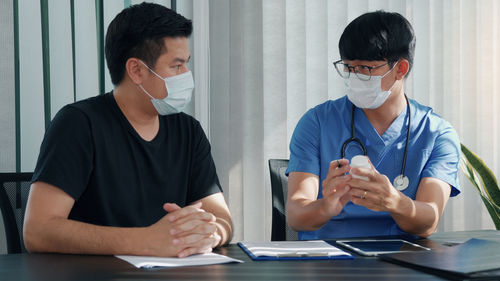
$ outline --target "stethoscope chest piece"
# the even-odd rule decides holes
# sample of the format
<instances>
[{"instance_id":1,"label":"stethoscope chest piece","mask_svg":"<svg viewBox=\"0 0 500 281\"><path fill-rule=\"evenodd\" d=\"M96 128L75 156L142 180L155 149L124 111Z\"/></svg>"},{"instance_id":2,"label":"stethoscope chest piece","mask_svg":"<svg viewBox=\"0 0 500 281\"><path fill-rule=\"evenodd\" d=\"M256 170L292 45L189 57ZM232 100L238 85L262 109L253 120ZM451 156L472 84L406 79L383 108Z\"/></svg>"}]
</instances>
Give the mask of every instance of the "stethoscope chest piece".
<instances>
[{"instance_id":1,"label":"stethoscope chest piece","mask_svg":"<svg viewBox=\"0 0 500 281\"><path fill-rule=\"evenodd\" d=\"M399 175L394 179L393 184L396 189L400 191L405 190L409 185L409 181L408 177L401 174L402 175Z\"/></svg>"}]
</instances>

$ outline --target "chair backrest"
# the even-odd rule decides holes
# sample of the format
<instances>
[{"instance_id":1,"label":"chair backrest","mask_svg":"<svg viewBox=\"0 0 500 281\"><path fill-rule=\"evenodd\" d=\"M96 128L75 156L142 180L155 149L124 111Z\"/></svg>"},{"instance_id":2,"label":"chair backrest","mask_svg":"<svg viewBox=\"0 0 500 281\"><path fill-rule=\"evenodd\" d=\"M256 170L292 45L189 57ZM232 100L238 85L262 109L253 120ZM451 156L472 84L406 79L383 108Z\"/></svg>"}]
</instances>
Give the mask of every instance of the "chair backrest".
<instances>
[{"instance_id":1,"label":"chair backrest","mask_svg":"<svg viewBox=\"0 0 500 281\"><path fill-rule=\"evenodd\" d=\"M32 179L33 173L0 173L0 208L3 218L7 244L7 250L9 254L26 252L22 236L23 230L24 215Z\"/></svg>"},{"instance_id":2,"label":"chair backrest","mask_svg":"<svg viewBox=\"0 0 500 281\"><path fill-rule=\"evenodd\" d=\"M272 224L271 241L297 240L298 238L297 232L290 228L286 222L286 203L288 192L288 178L285 174L286 168L287 170L289 160L285 159L269 159L269 165L271 181L272 205Z\"/></svg>"}]
</instances>

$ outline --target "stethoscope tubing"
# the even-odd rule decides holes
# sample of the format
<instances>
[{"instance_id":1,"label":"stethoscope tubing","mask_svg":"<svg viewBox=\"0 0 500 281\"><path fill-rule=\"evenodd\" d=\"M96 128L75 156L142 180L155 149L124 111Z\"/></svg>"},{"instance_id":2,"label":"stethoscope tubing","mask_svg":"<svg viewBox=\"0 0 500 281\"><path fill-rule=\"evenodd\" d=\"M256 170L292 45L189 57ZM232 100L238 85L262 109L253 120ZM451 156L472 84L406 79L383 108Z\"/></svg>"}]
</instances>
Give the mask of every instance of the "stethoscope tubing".
<instances>
[{"instance_id":1,"label":"stethoscope tubing","mask_svg":"<svg viewBox=\"0 0 500 281\"><path fill-rule=\"evenodd\" d=\"M354 114L356 106L353 103L351 113L351 138L347 139L343 144L341 150L341 159L345 158L345 153L348 143L355 142L359 144L363 151L363 155L367 156L367 152L366 148L359 138L356 138L355 135ZM411 115L410 106L406 93L404 96L406 101L407 107L407 114L408 123L406 135L406 139L404 152L400 176L404 177L408 148L410 136Z\"/></svg>"}]
</instances>

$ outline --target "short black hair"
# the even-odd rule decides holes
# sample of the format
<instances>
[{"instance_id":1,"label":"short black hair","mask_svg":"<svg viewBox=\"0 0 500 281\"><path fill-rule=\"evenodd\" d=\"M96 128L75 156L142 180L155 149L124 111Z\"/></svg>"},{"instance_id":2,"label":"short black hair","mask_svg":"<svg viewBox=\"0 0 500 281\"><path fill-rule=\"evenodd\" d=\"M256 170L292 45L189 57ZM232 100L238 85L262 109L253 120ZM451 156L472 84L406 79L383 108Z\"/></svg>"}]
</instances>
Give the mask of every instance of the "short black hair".
<instances>
[{"instance_id":1,"label":"short black hair","mask_svg":"<svg viewBox=\"0 0 500 281\"><path fill-rule=\"evenodd\" d=\"M409 62L409 71L413 64L415 45L416 41L414 31L408 20L398 13L393 13L382 11L376 11L374 12L366 13L353 20L345 29L339 40L339 50L341 59L354 60L366 60L370 61L383 60L387 60L391 67L399 60L403 58Z\"/></svg>"},{"instance_id":2,"label":"short black hair","mask_svg":"<svg viewBox=\"0 0 500 281\"><path fill-rule=\"evenodd\" d=\"M189 37L192 32L192 22L174 11L164 6L157 4L144 2L124 9L113 19L108 28L106 36L105 51L106 59L111 78L114 85L118 85L124 79L126 61L131 57L135 57L141 59L150 67L154 67L159 56L167 51L163 40L167 37Z\"/></svg>"}]
</instances>

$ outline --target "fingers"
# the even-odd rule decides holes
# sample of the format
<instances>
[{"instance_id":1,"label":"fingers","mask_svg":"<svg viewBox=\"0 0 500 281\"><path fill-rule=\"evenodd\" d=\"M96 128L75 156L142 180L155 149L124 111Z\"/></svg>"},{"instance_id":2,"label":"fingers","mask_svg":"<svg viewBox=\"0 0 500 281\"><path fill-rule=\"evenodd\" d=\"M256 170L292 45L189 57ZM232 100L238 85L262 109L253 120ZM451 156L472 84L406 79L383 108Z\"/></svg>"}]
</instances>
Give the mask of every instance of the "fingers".
<instances>
[{"instance_id":1,"label":"fingers","mask_svg":"<svg viewBox=\"0 0 500 281\"><path fill-rule=\"evenodd\" d=\"M192 254L209 252L220 243L221 238L217 231L216 217L212 214L200 209L201 204L196 204L182 208L175 204L167 203L162 207L170 212L157 222L148 227L151 239L144 239L147 241L152 241L151 255L166 256L174 256L184 257Z\"/></svg>"},{"instance_id":2,"label":"fingers","mask_svg":"<svg viewBox=\"0 0 500 281\"><path fill-rule=\"evenodd\" d=\"M368 161L371 167L370 169L362 168L352 168L351 174L352 173L353 173L357 175L367 177L371 179L376 179L380 174L375 167L369 158L368 157Z\"/></svg>"},{"instance_id":3,"label":"fingers","mask_svg":"<svg viewBox=\"0 0 500 281\"><path fill-rule=\"evenodd\" d=\"M342 210L347 202L349 201L350 197L349 193L350 187L346 184L342 184L338 186L336 192L332 192L329 196L325 196L321 199L321 203L320 207L323 211L327 215L332 217L338 215Z\"/></svg>"},{"instance_id":4,"label":"fingers","mask_svg":"<svg viewBox=\"0 0 500 281\"><path fill-rule=\"evenodd\" d=\"M335 189L332 190L328 195L336 197L340 197L342 196L350 190L350 186L348 184L349 179L346 179L346 180L338 184Z\"/></svg>"},{"instance_id":5,"label":"fingers","mask_svg":"<svg viewBox=\"0 0 500 281\"><path fill-rule=\"evenodd\" d=\"M323 197L328 196L344 188L348 181L352 179L352 175L343 175L345 176L340 176L332 179L329 181L323 181Z\"/></svg>"},{"instance_id":6,"label":"fingers","mask_svg":"<svg viewBox=\"0 0 500 281\"><path fill-rule=\"evenodd\" d=\"M357 188L352 188L349 192L353 200L355 198L363 199L367 200L369 196L371 197L373 193L368 190L361 189Z\"/></svg>"},{"instance_id":7,"label":"fingers","mask_svg":"<svg viewBox=\"0 0 500 281\"><path fill-rule=\"evenodd\" d=\"M201 254L213 252L211 247L207 247L205 248L200 248L202 249L194 248L189 248L185 249L179 253L178 253L177 257L181 258L196 254Z\"/></svg>"},{"instance_id":8,"label":"fingers","mask_svg":"<svg viewBox=\"0 0 500 281\"><path fill-rule=\"evenodd\" d=\"M351 197L350 196L350 200L353 204L363 206L372 209L373 206L372 201L377 195L377 194L369 190L367 190L356 188L352 188L349 193Z\"/></svg>"},{"instance_id":9,"label":"fingers","mask_svg":"<svg viewBox=\"0 0 500 281\"><path fill-rule=\"evenodd\" d=\"M338 160L334 160L330 162L329 171L327 176L324 180L329 180L332 178L337 177L346 173L350 171L349 161L346 159L340 159Z\"/></svg>"},{"instance_id":10,"label":"fingers","mask_svg":"<svg viewBox=\"0 0 500 281\"><path fill-rule=\"evenodd\" d=\"M215 232L213 235L207 236L196 234L191 235L181 238L174 239L174 243L185 246L181 252L177 253L178 257L184 257L195 254L206 253L211 252L213 247L217 246L222 238Z\"/></svg>"},{"instance_id":11,"label":"fingers","mask_svg":"<svg viewBox=\"0 0 500 281\"><path fill-rule=\"evenodd\" d=\"M349 160L345 159L338 159L330 162L329 172L337 168L342 168L340 167L348 166L349 164Z\"/></svg>"},{"instance_id":12,"label":"fingers","mask_svg":"<svg viewBox=\"0 0 500 281\"><path fill-rule=\"evenodd\" d=\"M392 184L388 178L384 175L374 171L370 174L370 172L367 172L367 169L363 169L353 168L357 175L358 175L370 178L368 181L361 179L353 178L347 182L352 188L357 188L365 190L372 191L376 193L386 193L392 186Z\"/></svg>"},{"instance_id":13,"label":"fingers","mask_svg":"<svg viewBox=\"0 0 500 281\"><path fill-rule=\"evenodd\" d=\"M183 225L186 224L191 221L213 222L215 222L216 218L212 213L206 212L203 210L199 212L194 212L183 217L179 218L173 222L171 223L175 226Z\"/></svg>"},{"instance_id":14,"label":"fingers","mask_svg":"<svg viewBox=\"0 0 500 281\"><path fill-rule=\"evenodd\" d=\"M211 234L216 232L217 228L214 222L215 220L215 216L214 219L209 222L202 220L197 219L193 220L189 220L185 222L172 225L170 232L171 235L178 236L185 235L186 232L190 234L192 233L201 234ZM208 212L204 214L209 214Z\"/></svg>"},{"instance_id":15,"label":"fingers","mask_svg":"<svg viewBox=\"0 0 500 281\"><path fill-rule=\"evenodd\" d=\"M346 197L348 200L350 197L349 190L350 192L350 186L345 183L346 184L341 184L341 185L337 187L336 191L331 193L331 196L326 198L328 201L332 202L338 200L339 202L342 206L346 204L349 200L346 201Z\"/></svg>"},{"instance_id":16,"label":"fingers","mask_svg":"<svg viewBox=\"0 0 500 281\"><path fill-rule=\"evenodd\" d=\"M347 185L345 188L345 194L342 195L339 200L340 204L341 204L345 206L351 199L351 195L349 191L350 191L350 187Z\"/></svg>"},{"instance_id":17,"label":"fingers","mask_svg":"<svg viewBox=\"0 0 500 281\"><path fill-rule=\"evenodd\" d=\"M176 211L180 209L181 209L177 204L173 203L166 203L163 205L163 209L169 213L172 212Z\"/></svg>"},{"instance_id":18,"label":"fingers","mask_svg":"<svg viewBox=\"0 0 500 281\"><path fill-rule=\"evenodd\" d=\"M323 196L327 196L327 195L337 191L338 188L343 188L342 184L350 179L350 175L344 175L350 170L349 161L346 159L341 159L337 160L330 161L329 171L326 177L322 183L323 192Z\"/></svg>"},{"instance_id":19,"label":"fingers","mask_svg":"<svg viewBox=\"0 0 500 281\"><path fill-rule=\"evenodd\" d=\"M345 184L348 184L351 188L355 189L368 190L375 192L378 190L379 190L379 183L375 181L367 181L363 179L353 178L352 178Z\"/></svg>"},{"instance_id":20,"label":"fingers","mask_svg":"<svg viewBox=\"0 0 500 281\"><path fill-rule=\"evenodd\" d=\"M216 218L212 213L207 212L200 208L202 204L200 202L180 209L176 204L165 204L164 208L176 211L166 215L167 219L171 223L169 233L175 238L196 234L196 235L209 236L217 232L217 228L215 224Z\"/></svg>"},{"instance_id":21,"label":"fingers","mask_svg":"<svg viewBox=\"0 0 500 281\"><path fill-rule=\"evenodd\" d=\"M378 172L373 164L369 158L368 157L368 161L371 166L372 170L376 172L374 173L378 173Z\"/></svg>"},{"instance_id":22,"label":"fingers","mask_svg":"<svg viewBox=\"0 0 500 281\"><path fill-rule=\"evenodd\" d=\"M350 172L351 174L355 174L357 176L365 177L369 179L371 181L376 180L377 174L376 169L375 171L372 165L372 169L362 168L352 168Z\"/></svg>"},{"instance_id":23,"label":"fingers","mask_svg":"<svg viewBox=\"0 0 500 281\"><path fill-rule=\"evenodd\" d=\"M363 206L373 211L379 211L383 210L382 206L380 206L376 203L378 199L377 194L372 193L367 191L363 191L365 192L358 193L355 195L351 193L351 202L356 205Z\"/></svg>"},{"instance_id":24,"label":"fingers","mask_svg":"<svg viewBox=\"0 0 500 281\"><path fill-rule=\"evenodd\" d=\"M174 238L172 242L175 245L182 245L185 247L195 247L200 246L208 241L217 242L217 243L213 244L206 244L211 247L215 247L216 246L218 242L220 242L220 235L216 232L211 232L213 233L205 234L197 234L195 233L179 237Z\"/></svg>"},{"instance_id":25,"label":"fingers","mask_svg":"<svg viewBox=\"0 0 500 281\"><path fill-rule=\"evenodd\" d=\"M195 213L206 212L202 209L201 208L202 204L203 203L199 202L198 203L184 207L185 208L178 209L174 211L167 214L167 219L171 222L173 222L179 219ZM164 207L165 209L165 205L169 205L165 203Z\"/></svg>"}]
</instances>

